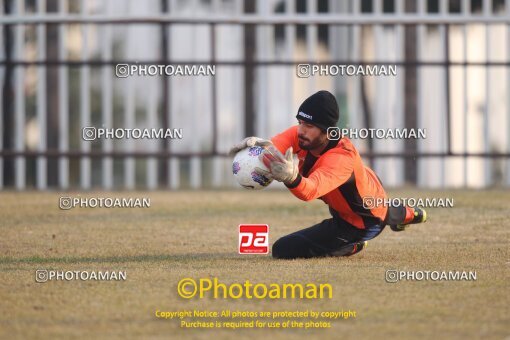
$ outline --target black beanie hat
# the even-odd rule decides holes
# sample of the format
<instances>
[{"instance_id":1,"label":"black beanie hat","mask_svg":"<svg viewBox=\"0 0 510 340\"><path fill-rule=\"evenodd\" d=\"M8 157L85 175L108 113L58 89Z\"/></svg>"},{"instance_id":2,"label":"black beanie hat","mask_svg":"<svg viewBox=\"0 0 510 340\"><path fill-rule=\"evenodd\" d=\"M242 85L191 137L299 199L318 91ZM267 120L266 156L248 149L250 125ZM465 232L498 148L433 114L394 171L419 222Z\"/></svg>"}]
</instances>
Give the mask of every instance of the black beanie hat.
<instances>
[{"instance_id":1,"label":"black beanie hat","mask_svg":"<svg viewBox=\"0 0 510 340\"><path fill-rule=\"evenodd\" d=\"M296 118L305 121L318 127L325 131L330 127L336 126L339 119L339 111L336 99L329 91L321 90L307 98L300 106L297 113Z\"/></svg>"}]
</instances>

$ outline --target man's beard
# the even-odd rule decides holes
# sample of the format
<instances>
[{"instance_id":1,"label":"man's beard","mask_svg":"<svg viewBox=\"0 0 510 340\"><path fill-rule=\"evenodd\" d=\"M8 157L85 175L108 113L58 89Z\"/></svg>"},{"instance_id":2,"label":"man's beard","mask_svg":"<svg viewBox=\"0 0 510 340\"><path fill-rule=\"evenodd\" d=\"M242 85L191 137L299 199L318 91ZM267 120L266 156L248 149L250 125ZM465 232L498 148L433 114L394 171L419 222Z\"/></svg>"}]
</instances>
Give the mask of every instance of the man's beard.
<instances>
[{"instance_id":1,"label":"man's beard","mask_svg":"<svg viewBox=\"0 0 510 340\"><path fill-rule=\"evenodd\" d=\"M319 137L312 141L308 140L309 139L305 140L306 145L300 140L298 138L298 143L299 147L303 150L309 151L310 150L316 149L320 147L324 144L324 141Z\"/></svg>"}]
</instances>

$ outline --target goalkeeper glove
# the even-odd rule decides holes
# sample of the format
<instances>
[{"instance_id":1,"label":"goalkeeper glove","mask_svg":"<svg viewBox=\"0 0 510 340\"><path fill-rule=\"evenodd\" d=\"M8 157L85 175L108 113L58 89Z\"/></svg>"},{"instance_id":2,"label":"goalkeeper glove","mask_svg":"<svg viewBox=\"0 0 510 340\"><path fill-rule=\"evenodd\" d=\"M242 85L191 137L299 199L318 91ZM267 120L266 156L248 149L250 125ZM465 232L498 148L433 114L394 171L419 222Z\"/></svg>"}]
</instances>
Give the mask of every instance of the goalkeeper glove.
<instances>
[{"instance_id":1,"label":"goalkeeper glove","mask_svg":"<svg viewBox=\"0 0 510 340\"><path fill-rule=\"evenodd\" d=\"M230 156L234 156L239 151L248 147L259 146L264 147L271 146L272 142L268 140L266 140L256 137L248 137L239 143L235 145L230 149L229 154Z\"/></svg>"},{"instance_id":2,"label":"goalkeeper glove","mask_svg":"<svg viewBox=\"0 0 510 340\"><path fill-rule=\"evenodd\" d=\"M293 147L288 148L284 156L278 149L273 146L271 146L263 152L259 157L269 170L268 171L258 167L254 170L258 173L267 177L270 177L285 184L290 184L295 181L299 174L298 167L298 161L293 158Z\"/></svg>"}]
</instances>

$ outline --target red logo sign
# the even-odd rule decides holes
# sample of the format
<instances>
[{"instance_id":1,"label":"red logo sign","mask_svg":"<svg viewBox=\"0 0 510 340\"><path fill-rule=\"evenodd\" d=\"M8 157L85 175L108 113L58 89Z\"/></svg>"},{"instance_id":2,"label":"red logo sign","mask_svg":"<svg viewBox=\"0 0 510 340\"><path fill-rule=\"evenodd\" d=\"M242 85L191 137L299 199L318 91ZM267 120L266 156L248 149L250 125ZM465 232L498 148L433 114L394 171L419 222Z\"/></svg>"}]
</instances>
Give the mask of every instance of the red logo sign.
<instances>
[{"instance_id":1,"label":"red logo sign","mask_svg":"<svg viewBox=\"0 0 510 340\"><path fill-rule=\"evenodd\" d=\"M265 224L241 224L239 227L239 254L269 254L269 226Z\"/></svg>"}]
</instances>

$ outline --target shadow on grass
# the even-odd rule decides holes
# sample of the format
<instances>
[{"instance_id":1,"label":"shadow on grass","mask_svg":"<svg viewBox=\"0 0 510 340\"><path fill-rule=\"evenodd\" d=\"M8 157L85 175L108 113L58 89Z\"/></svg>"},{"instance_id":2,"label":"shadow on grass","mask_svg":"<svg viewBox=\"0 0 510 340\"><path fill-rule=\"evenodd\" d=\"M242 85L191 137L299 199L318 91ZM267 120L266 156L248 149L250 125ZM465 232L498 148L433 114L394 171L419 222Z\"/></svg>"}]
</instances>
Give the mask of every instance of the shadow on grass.
<instances>
[{"instance_id":1,"label":"shadow on grass","mask_svg":"<svg viewBox=\"0 0 510 340\"><path fill-rule=\"evenodd\" d=\"M188 254L164 254L128 256L85 257L74 257L70 256L58 257L46 257L34 256L22 258L2 257L0 259L0 264L38 264L61 263L73 264L88 263L134 263L157 262L162 262L167 261L185 263L191 260L220 260L241 261L252 260L254 259L250 256L243 257L232 253L192 253ZM258 260L272 260L271 255L261 256Z\"/></svg>"}]
</instances>

